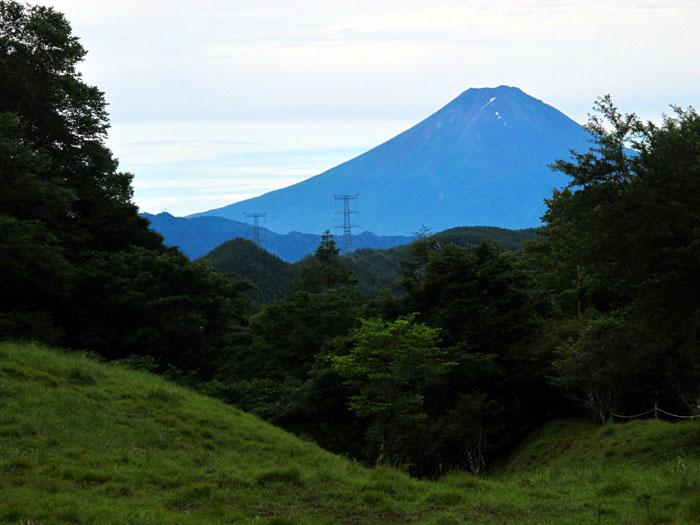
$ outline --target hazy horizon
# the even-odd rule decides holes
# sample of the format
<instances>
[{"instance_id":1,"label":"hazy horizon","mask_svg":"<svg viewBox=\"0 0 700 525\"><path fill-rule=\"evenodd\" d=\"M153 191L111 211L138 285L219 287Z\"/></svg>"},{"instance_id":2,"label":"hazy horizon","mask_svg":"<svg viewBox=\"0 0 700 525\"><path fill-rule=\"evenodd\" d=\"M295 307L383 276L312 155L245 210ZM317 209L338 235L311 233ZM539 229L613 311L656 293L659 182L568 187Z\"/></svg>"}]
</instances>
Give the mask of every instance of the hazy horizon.
<instances>
[{"instance_id":1,"label":"hazy horizon","mask_svg":"<svg viewBox=\"0 0 700 525\"><path fill-rule=\"evenodd\" d=\"M559 109L578 122L583 122L596 96L610 92L622 109L656 121L669 104L696 105L700 97L700 69L688 67L699 41L700 4L694 1L654 2L551 1L490 3L477 1L338 2L220 1L123 1L51 0L44 2L64 12L89 53L82 69L86 80L105 91L112 119L109 143L124 170L134 173L135 202L145 211L183 215L228 204L297 182L328 169L390 138L424 118L470 87L513 85Z\"/></svg>"}]
</instances>

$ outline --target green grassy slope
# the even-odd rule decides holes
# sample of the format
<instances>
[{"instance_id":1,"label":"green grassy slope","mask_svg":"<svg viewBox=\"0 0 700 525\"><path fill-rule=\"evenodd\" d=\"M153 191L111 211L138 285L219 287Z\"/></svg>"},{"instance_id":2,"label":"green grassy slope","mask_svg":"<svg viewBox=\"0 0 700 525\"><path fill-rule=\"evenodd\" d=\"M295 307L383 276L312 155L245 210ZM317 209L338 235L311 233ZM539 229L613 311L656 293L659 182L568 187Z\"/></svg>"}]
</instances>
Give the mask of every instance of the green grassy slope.
<instances>
[{"instance_id":1,"label":"green grassy slope","mask_svg":"<svg viewBox=\"0 0 700 525\"><path fill-rule=\"evenodd\" d=\"M464 473L451 474L438 481L416 481L393 469L368 469L330 453L220 402L190 392L150 375L35 346L0 343L0 523L132 523L348 523L635 523L654 522L697 523L700 519L700 424L648 422L602 427L579 421L558 421L541 429L490 475L481 479Z\"/></svg>"}]
</instances>

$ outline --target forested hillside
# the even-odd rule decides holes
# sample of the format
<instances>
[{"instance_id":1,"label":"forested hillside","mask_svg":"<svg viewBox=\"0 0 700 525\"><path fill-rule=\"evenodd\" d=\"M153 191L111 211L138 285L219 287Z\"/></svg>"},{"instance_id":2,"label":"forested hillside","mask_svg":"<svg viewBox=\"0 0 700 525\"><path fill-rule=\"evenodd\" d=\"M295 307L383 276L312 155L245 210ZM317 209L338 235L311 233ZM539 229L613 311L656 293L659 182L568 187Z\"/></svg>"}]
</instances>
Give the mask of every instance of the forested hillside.
<instances>
[{"instance_id":1,"label":"forested hillside","mask_svg":"<svg viewBox=\"0 0 700 525\"><path fill-rule=\"evenodd\" d=\"M299 264L286 263L253 243L239 238L222 244L203 258L217 271L228 274L235 278L246 280L253 284L253 288L248 294L255 303L268 303L287 294L298 271ZM410 259L410 249L406 244L393 248L386 249L366 248L357 250L342 256L344 262L350 269L358 282L359 289L367 298L376 298L382 291L397 292L396 286L403 266ZM513 251L522 249L525 241L536 237L536 230L511 230L487 227L461 227L430 235L433 242L442 246L450 244L461 246L475 245L483 241L489 241L506 250ZM428 236L429 232L425 231L419 235Z\"/></svg>"},{"instance_id":2,"label":"forested hillside","mask_svg":"<svg viewBox=\"0 0 700 525\"><path fill-rule=\"evenodd\" d=\"M256 303L268 303L286 296L297 273L297 269L295 265L288 263L260 248L252 241L241 238L236 238L222 244L204 257L205 261L218 271L227 274L235 280L248 280L253 285L247 295Z\"/></svg>"},{"instance_id":3,"label":"forested hillside","mask_svg":"<svg viewBox=\"0 0 700 525\"><path fill-rule=\"evenodd\" d=\"M407 244L386 250L366 249L360 249L344 256L344 261L351 269L358 280L359 287L366 296L376 298L382 290L390 290L396 292L396 285L401 274L402 266L410 260L410 248ZM461 246L475 245L481 242L488 241L505 250L510 251L519 250L523 248L525 241L535 238L537 229L521 230L511 230L493 227L461 227L446 230L442 232L432 234L427 230L420 233L421 236L430 236L436 245L443 246L450 244Z\"/></svg>"}]
</instances>

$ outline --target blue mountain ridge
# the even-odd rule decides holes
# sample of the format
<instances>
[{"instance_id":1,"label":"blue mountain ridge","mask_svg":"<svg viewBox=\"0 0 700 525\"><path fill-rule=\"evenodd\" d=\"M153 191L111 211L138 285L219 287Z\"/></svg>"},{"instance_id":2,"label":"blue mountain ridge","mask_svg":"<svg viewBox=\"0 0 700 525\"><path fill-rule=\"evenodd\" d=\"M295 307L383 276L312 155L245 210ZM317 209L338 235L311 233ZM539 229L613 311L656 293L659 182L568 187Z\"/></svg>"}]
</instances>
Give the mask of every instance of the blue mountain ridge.
<instances>
[{"instance_id":1,"label":"blue mountain ridge","mask_svg":"<svg viewBox=\"0 0 700 525\"><path fill-rule=\"evenodd\" d=\"M242 222L220 217L206 217L190 218L176 217L168 213L164 212L155 215L147 213L140 214L149 220L151 228L163 236L166 245L178 247L193 260L202 257L221 244L237 237L252 239L254 230L251 225ZM321 235L296 232L280 234L261 227L261 246L269 252L288 262L295 262L314 252L320 242ZM352 249L373 248L386 249L411 242L414 237L402 236L378 236L368 231L352 237Z\"/></svg>"},{"instance_id":2,"label":"blue mountain ridge","mask_svg":"<svg viewBox=\"0 0 700 525\"><path fill-rule=\"evenodd\" d=\"M297 184L250 199L189 216L193 217L214 216L238 220L247 212L267 212L267 228L280 233L297 232L319 233L335 225L333 194L358 194L357 209L362 227L379 235L410 235L424 225L435 231L466 225L496 226L517 229L539 226L545 208L544 199L549 197L553 189L566 185L565 177L550 170L549 165L559 158L570 158L570 150L587 151L590 147L591 135L580 125L556 109L514 87L501 86L494 88L471 88L421 122L401 134L355 158Z\"/></svg>"}]
</instances>

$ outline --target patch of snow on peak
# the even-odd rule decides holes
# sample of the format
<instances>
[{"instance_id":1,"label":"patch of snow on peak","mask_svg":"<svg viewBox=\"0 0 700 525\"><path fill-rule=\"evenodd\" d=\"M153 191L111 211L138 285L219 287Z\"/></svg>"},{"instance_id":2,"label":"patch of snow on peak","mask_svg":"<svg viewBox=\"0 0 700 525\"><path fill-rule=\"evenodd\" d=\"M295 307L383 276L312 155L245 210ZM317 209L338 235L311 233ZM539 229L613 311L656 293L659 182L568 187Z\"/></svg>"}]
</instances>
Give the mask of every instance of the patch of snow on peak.
<instances>
[{"instance_id":1,"label":"patch of snow on peak","mask_svg":"<svg viewBox=\"0 0 700 525\"><path fill-rule=\"evenodd\" d=\"M497 110L494 114L498 120L500 120L504 126L505 127L507 127L507 123L505 119L504 120L498 111Z\"/></svg>"},{"instance_id":2,"label":"patch of snow on peak","mask_svg":"<svg viewBox=\"0 0 700 525\"><path fill-rule=\"evenodd\" d=\"M480 109L482 109L491 104L496 100L496 97L491 97L489 101L483 105Z\"/></svg>"}]
</instances>

